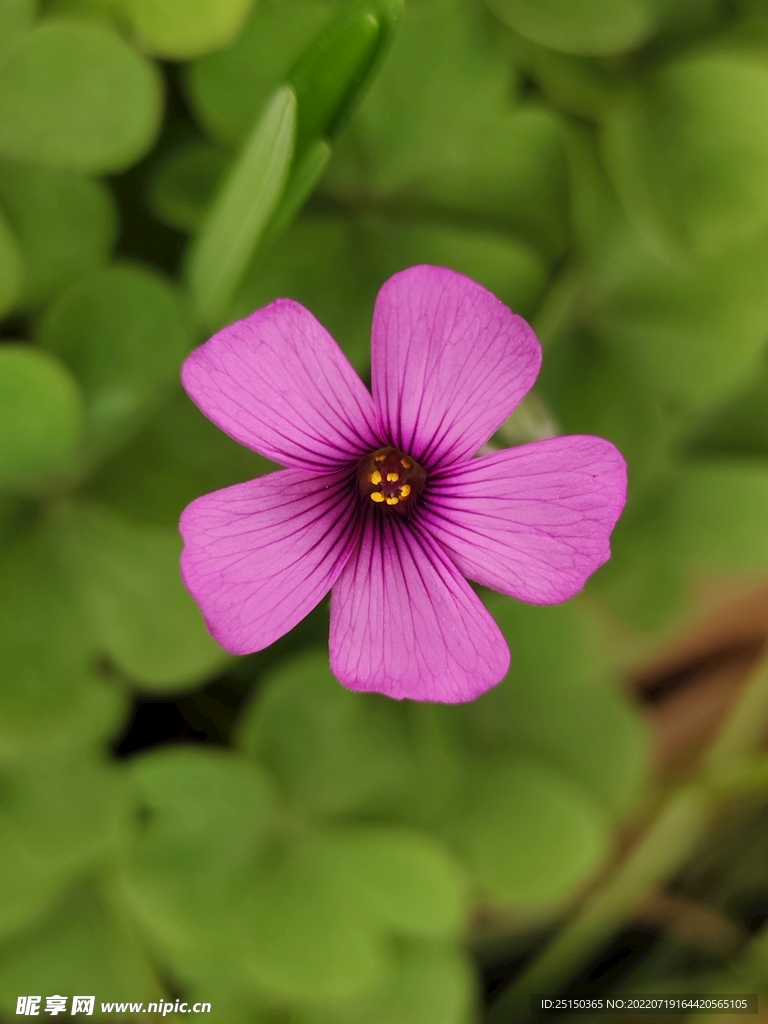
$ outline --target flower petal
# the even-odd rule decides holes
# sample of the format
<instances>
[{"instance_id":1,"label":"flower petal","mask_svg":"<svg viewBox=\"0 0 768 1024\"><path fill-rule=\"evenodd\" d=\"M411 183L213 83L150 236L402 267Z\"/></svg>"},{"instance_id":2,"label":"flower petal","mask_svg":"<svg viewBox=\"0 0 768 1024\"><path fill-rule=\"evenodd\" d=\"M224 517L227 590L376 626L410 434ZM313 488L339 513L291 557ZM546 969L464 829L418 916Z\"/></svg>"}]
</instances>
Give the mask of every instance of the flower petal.
<instances>
[{"instance_id":1,"label":"flower petal","mask_svg":"<svg viewBox=\"0 0 768 1024\"><path fill-rule=\"evenodd\" d=\"M202 610L209 631L224 648L234 654L245 654L264 648L286 633L317 605L334 584L356 544L359 533L354 495L348 473L319 478L290 468L203 496L191 503L182 514L180 527L185 543L180 566L184 583Z\"/></svg>"},{"instance_id":2,"label":"flower petal","mask_svg":"<svg viewBox=\"0 0 768 1024\"><path fill-rule=\"evenodd\" d=\"M626 465L619 451L609 442L594 436L566 436L540 441L478 458L432 477L423 514L436 539L444 546L464 574L482 584L529 603L546 604L561 602L581 590L588 576L610 557L609 536L623 508L626 494Z\"/></svg>"},{"instance_id":3,"label":"flower petal","mask_svg":"<svg viewBox=\"0 0 768 1024\"><path fill-rule=\"evenodd\" d=\"M374 510L366 521L357 551L349 560L333 590L331 609L330 651L331 667L338 679L351 690L382 692L390 697L451 703L471 700L502 680L509 666L509 650L498 627L481 602L437 544L418 527L391 514Z\"/></svg>"},{"instance_id":4,"label":"flower petal","mask_svg":"<svg viewBox=\"0 0 768 1024\"><path fill-rule=\"evenodd\" d=\"M379 446L371 396L333 339L309 311L295 301L280 299L225 328L189 355L182 368L182 382L188 393L204 414L236 441L281 464L322 472L336 468Z\"/></svg>"},{"instance_id":5,"label":"flower petal","mask_svg":"<svg viewBox=\"0 0 768 1024\"><path fill-rule=\"evenodd\" d=\"M372 340L373 391L382 431L392 445L408 453L427 468L456 461L474 454L501 424L533 385L541 363L541 348L531 327L488 291L461 274L440 267L416 266L393 276L382 287L375 305Z\"/></svg>"}]
</instances>

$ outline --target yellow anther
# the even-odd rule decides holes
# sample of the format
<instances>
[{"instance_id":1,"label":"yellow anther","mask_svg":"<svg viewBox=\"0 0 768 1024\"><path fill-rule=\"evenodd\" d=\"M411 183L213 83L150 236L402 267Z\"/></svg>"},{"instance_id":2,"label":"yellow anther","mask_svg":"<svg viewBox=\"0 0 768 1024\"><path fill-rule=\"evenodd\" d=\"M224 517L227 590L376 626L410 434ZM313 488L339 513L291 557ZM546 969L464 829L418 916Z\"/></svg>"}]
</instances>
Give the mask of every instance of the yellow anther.
<instances>
[{"instance_id":1,"label":"yellow anther","mask_svg":"<svg viewBox=\"0 0 768 1024\"><path fill-rule=\"evenodd\" d=\"M411 493L411 489L410 485L406 484L400 487L400 497L404 499Z\"/></svg>"},{"instance_id":2,"label":"yellow anther","mask_svg":"<svg viewBox=\"0 0 768 1024\"><path fill-rule=\"evenodd\" d=\"M386 454L379 454L375 456L374 457L374 461L377 462L382 462L387 458Z\"/></svg>"},{"instance_id":3,"label":"yellow anther","mask_svg":"<svg viewBox=\"0 0 768 1024\"><path fill-rule=\"evenodd\" d=\"M399 474L395 472L388 473L386 478L388 482L396 482L399 478Z\"/></svg>"},{"instance_id":4,"label":"yellow anther","mask_svg":"<svg viewBox=\"0 0 768 1024\"><path fill-rule=\"evenodd\" d=\"M376 469L370 476L370 481L375 485L381 484L382 478L381 473Z\"/></svg>"},{"instance_id":5,"label":"yellow anther","mask_svg":"<svg viewBox=\"0 0 768 1024\"><path fill-rule=\"evenodd\" d=\"M380 492L373 492L370 496L371 500L377 503L381 503L385 500L384 495Z\"/></svg>"},{"instance_id":6,"label":"yellow anther","mask_svg":"<svg viewBox=\"0 0 768 1024\"><path fill-rule=\"evenodd\" d=\"M402 466L406 469L410 469L412 464L411 461L404 457L400 460Z\"/></svg>"},{"instance_id":7,"label":"yellow anther","mask_svg":"<svg viewBox=\"0 0 768 1024\"><path fill-rule=\"evenodd\" d=\"M395 505L399 502L399 498L394 496L386 498L386 503L390 505Z\"/></svg>"}]
</instances>

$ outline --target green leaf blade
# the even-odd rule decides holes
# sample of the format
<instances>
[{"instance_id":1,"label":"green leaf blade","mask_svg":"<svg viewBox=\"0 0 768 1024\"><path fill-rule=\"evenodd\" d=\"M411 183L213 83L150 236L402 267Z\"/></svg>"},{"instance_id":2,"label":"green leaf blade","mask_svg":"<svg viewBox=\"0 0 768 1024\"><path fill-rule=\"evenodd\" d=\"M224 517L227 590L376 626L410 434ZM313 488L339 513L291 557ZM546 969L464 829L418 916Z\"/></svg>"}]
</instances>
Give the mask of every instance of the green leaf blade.
<instances>
[{"instance_id":1,"label":"green leaf blade","mask_svg":"<svg viewBox=\"0 0 768 1024\"><path fill-rule=\"evenodd\" d=\"M18 304L24 309L36 308L54 297L75 279L105 263L117 235L117 210L107 186L72 171L32 164L0 162L0 200L8 211L27 269Z\"/></svg>"},{"instance_id":2,"label":"green leaf blade","mask_svg":"<svg viewBox=\"0 0 768 1024\"><path fill-rule=\"evenodd\" d=\"M22 290L26 270L19 244L2 210L0 210L0 316L6 315L15 306Z\"/></svg>"},{"instance_id":3,"label":"green leaf blade","mask_svg":"<svg viewBox=\"0 0 768 1024\"><path fill-rule=\"evenodd\" d=\"M96 271L66 290L47 310L40 327L40 340L44 346L55 353L69 366L81 385L86 401L86 455L91 460L99 459L130 436L171 392L177 382L181 362L191 347L189 327L179 295L159 274L140 267L117 265Z\"/></svg>"},{"instance_id":4,"label":"green leaf blade","mask_svg":"<svg viewBox=\"0 0 768 1024\"><path fill-rule=\"evenodd\" d=\"M707 51L689 54L653 71L609 110L604 126L603 147L608 170L630 218L660 253L676 257L713 257L732 244L746 241L768 225L768 196L765 185L768 168L768 132L763 114L768 100L768 74L763 63L748 55Z\"/></svg>"},{"instance_id":5,"label":"green leaf blade","mask_svg":"<svg viewBox=\"0 0 768 1024\"><path fill-rule=\"evenodd\" d=\"M144 49L148 52L167 59L186 60L218 49L228 44L240 29L250 10L253 0L118 0L119 5L129 17Z\"/></svg>"},{"instance_id":6,"label":"green leaf blade","mask_svg":"<svg viewBox=\"0 0 768 1024\"><path fill-rule=\"evenodd\" d=\"M490 0L489 6L505 24L540 45L567 53L591 55L606 55L633 49L646 40L655 26L653 4L645 0Z\"/></svg>"},{"instance_id":7,"label":"green leaf blade","mask_svg":"<svg viewBox=\"0 0 768 1024\"><path fill-rule=\"evenodd\" d=\"M161 87L156 69L137 54L112 30L95 22L54 20L38 25L20 41L0 68L0 153L12 159L32 161L89 172L117 171L126 167L148 150L158 129L161 115Z\"/></svg>"},{"instance_id":8,"label":"green leaf blade","mask_svg":"<svg viewBox=\"0 0 768 1024\"><path fill-rule=\"evenodd\" d=\"M0 489L33 491L57 480L71 468L81 440L83 421L83 406L81 394L73 377L59 361L48 353L30 345L3 345L0 349Z\"/></svg>"},{"instance_id":9,"label":"green leaf blade","mask_svg":"<svg viewBox=\"0 0 768 1024\"><path fill-rule=\"evenodd\" d=\"M139 526L129 523L109 510L82 505L75 510L74 529L84 596L99 644L116 666L146 689L168 692L203 680L226 663L228 656L209 635L199 610L183 586L179 571L181 540L174 529Z\"/></svg>"},{"instance_id":10,"label":"green leaf blade","mask_svg":"<svg viewBox=\"0 0 768 1024\"><path fill-rule=\"evenodd\" d=\"M311 649L281 663L268 676L265 687L241 719L237 739L241 748L268 768L296 808L309 816L349 814L367 809L386 799L404 780L406 767L404 743L400 722L384 698L359 697L344 689L331 674L326 653Z\"/></svg>"},{"instance_id":11,"label":"green leaf blade","mask_svg":"<svg viewBox=\"0 0 768 1024\"><path fill-rule=\"evenodd\" d=\"M396 828L358 828L338 831L333 840L333 865L342 878L346 877L360 903L383 925L397 934L421 937L446 938L458 935L467 916L467 883L459 866L434 839L424 834Z\"/></svg>"},{"instance_id":12,"label":"green leaf blade","mask_svg":"<svg viewBox=\"0 0 768 1024\"><path fill-rule=\"evenodd\" d=\"M275 94L237 160L207 216L190 254L188 277L193 300L201 323L207 328L217 327L228 302L279 200L288 176L294 148L296 117L296 99L292 89L284 87Z\"/></svg>"},{"instance_id":13,"label":"green leaf blade","mask_svg":"<svg viewBox=\"0 0 768 1024\"><path fill-rule=\"evenodd\" d=\"M600 867L609 852L610 833L604 813L585 791L565 775L532 761L521 761L516 764L478 764L464 802L457 806L456 818L443 827L446 838L450 836L462 856L478 895L499 904L538 910L551 910L570 896Z\"/></svg>"}]
</instances>

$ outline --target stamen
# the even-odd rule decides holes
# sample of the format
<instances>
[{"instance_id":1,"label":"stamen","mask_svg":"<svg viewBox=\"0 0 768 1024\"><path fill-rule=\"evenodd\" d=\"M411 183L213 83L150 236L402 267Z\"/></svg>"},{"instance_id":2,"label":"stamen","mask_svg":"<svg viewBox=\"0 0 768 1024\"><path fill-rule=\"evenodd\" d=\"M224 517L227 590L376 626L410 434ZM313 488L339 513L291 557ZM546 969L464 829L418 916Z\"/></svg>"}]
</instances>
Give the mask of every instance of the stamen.
<instances>
[{"instance_id":1,"label":"stamen","mask_svg":"<svg viewBox=\"0 0 768 1024\"><path fill-rule=\"evenodd\" d=\"M385 513L389 513L391 507L396 515L413 514L426 482L426 473L408 454L391 447L383 447L360 459L357 469L357 481L360 494L363 500L371 499L376 505L387 505Z\"/></svg>"}]
</instances>

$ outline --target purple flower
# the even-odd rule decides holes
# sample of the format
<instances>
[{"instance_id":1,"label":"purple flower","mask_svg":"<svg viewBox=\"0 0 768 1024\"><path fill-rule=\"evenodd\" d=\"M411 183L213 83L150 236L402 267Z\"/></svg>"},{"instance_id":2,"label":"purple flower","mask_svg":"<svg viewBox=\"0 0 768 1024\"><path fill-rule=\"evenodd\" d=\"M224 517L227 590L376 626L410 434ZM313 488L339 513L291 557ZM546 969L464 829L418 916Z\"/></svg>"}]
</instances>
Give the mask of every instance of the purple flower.
<instances>
[{"instance_id":1,"label":"purple flower","mask_svg":"<svg viewBox=\"0 0 768 1024\"><path fill-rule=\"evenodd\" d=\"M238 442L289 468L197 498L181 515L183 581L201 608L210 632L226 650L239 655L262 649L290 630L331 590L330 662L335 676L350 689L430 701L457 702L473 699L505 677L511 656L500 630L464 577L528 603L547 604L569 599L610 555L609 536L625 502L626 466L613 444L594 436L559 437L473 458L533 385L541 365L541 348L530 326L477 283L448 269L419 265L391 277L378 294L373 320L371 396L327 331L299 303L281 299L222 330L188 357L182 371L183 386L204 414Z\"/></svg>"}]
</instances>

